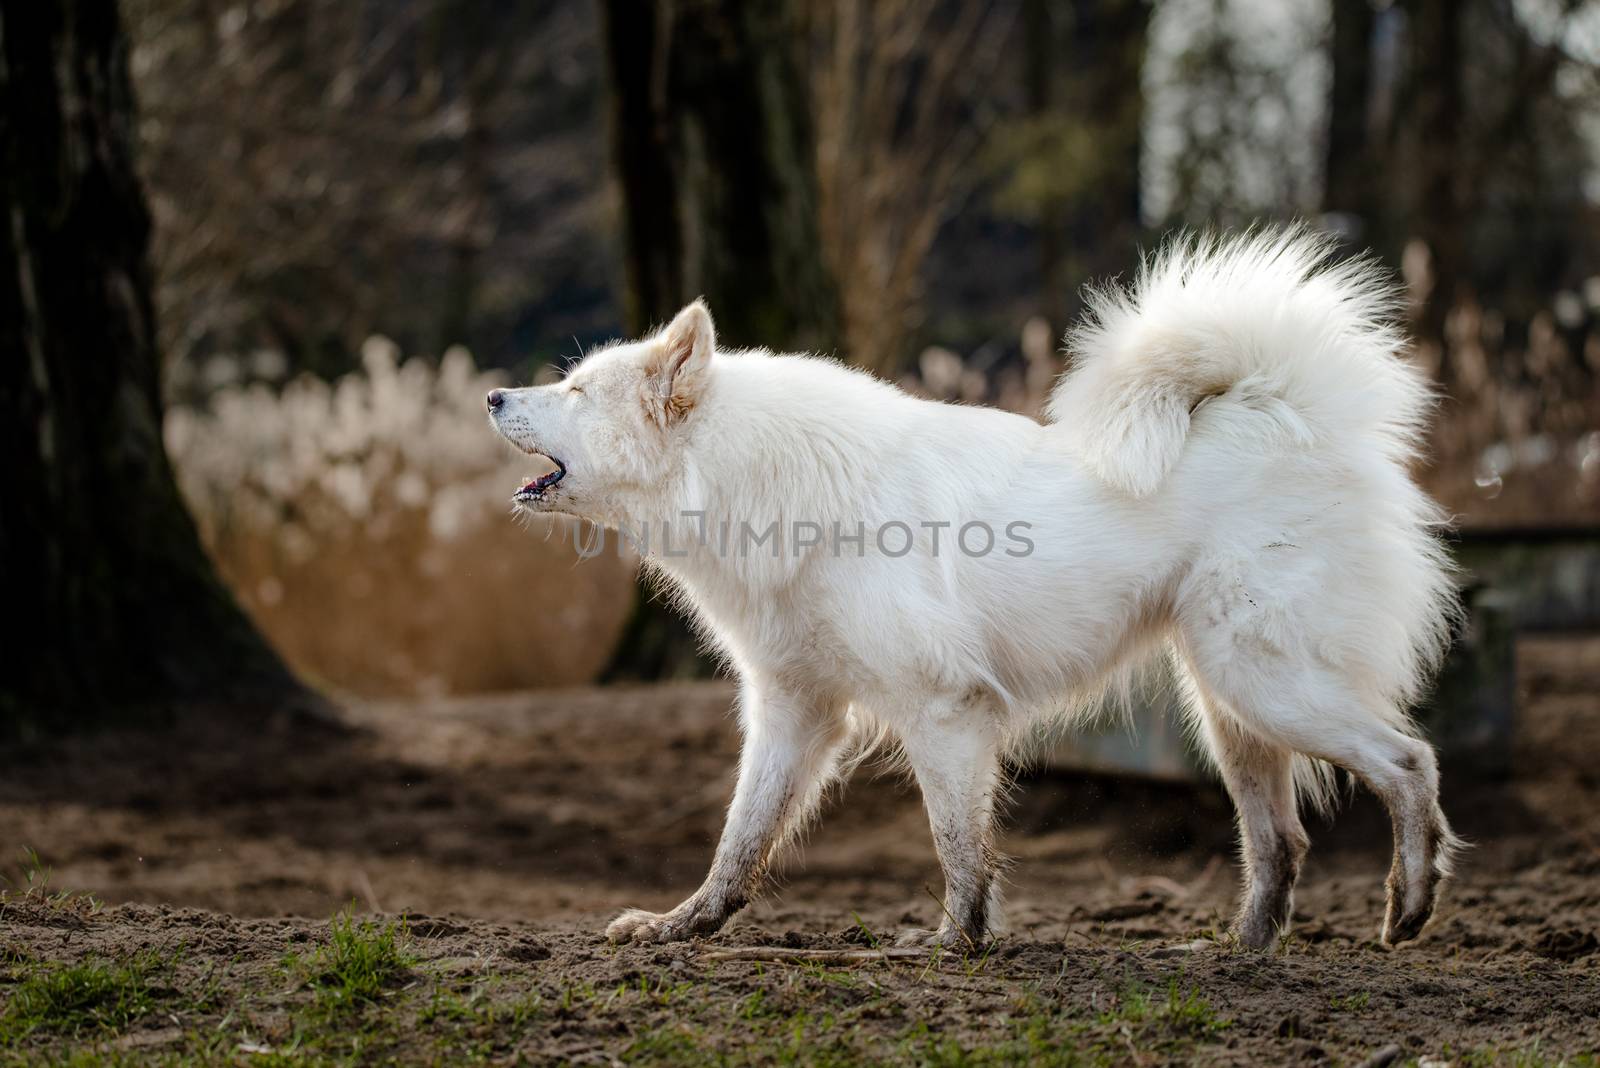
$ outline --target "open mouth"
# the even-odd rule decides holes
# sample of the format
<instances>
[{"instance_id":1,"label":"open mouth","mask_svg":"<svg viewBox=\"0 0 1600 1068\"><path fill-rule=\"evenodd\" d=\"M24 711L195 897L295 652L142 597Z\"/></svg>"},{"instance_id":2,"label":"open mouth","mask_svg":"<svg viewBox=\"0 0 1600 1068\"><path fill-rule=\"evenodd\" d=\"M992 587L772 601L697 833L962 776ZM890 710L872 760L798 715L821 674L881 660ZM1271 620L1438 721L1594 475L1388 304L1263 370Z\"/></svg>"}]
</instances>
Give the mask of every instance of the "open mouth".
<instances>
[{"instance_id":1,"label":"open mouth","mask_svg":"<svg viewBox=\"0 0 1600 1068\"><path fill-rule=\"evenodd\" d=\"M547 460L554 465L554 470L526 481L514 495L513 500L519 502L528 502L541 500L549 489L561 481L567 472L565 465L557 458L547 454L531 453L540 458Z\"/></svg>"}]
</instances>

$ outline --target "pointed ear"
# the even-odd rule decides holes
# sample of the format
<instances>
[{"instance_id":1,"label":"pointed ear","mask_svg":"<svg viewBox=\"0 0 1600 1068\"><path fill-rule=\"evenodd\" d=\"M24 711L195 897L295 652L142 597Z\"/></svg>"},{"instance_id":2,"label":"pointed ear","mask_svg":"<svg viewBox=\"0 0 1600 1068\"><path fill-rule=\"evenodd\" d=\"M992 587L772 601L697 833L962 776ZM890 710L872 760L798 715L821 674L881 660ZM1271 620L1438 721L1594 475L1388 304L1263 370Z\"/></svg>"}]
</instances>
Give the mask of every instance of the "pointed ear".
<instances>
[{"instance_id":1,"label":"pointed ear","mask_svg":"<svg viewBox=\"0 0 1600 1068\"><path fill-rule=\"evenodd\" d=\"M698 299L682 309L655 340L646 364L646 397L660 413L665 423L682 416L697 402L704 387L715 348L715 331L711 316L703 300Z\"/></svg>"}]
</instances>

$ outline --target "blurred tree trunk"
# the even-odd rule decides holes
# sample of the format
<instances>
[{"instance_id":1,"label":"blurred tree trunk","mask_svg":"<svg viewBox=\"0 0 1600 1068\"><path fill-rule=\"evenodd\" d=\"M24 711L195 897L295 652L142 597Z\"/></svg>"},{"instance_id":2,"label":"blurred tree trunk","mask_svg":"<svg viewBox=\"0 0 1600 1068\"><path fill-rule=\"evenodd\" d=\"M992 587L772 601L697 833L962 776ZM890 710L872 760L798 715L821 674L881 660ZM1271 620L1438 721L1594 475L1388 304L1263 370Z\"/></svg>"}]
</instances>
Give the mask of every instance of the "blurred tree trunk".
<instances>
[{"instance_id":1,"label":"blurred tree trunk","mask_svg":"<svg viewBox=\"0 0 1600 1068\"><path fill-rule=\"evenodd\" d=\"M613 151L623 197L630 328L637 332L664 321L695 296L705 296L728 345L793 349L829 349L837 342L837 297L819 248L813 135L804 70L802 27L790 2L745 3L740 0L605 0L601 7L611 86Z\"/></svg>"},{"instance_id":2,"label":"blurred tree trunk","mask_svg":"<svg viewBox=\"0 0 1600 1068\"><path fill-rule=\"evenodd\" d=\"M1419 169L1417 235L1429 249L1432 282L1418 327L1425 341L1443 346L1447 316L1461 295L1462 259L1465 252L1465 217L1461 182L1464 109L1463 68L1463 0L1409 0L1412 24L1412 56ZM1446 358L1440 365L1440 373L1447 387L1454 376Z\"/></svg>"},{"instance_id":3,"label":"blurred tree trunk","mask_svg":"<svg viewBox=\"0 0 1600 1068\"><path fill-rule=\"evenodd\" d=\"M1359 230L1355 236L1362 244L1375 245L1380 223L1375 195L1377 176L1376 146L1371 128L1372 48L1375 14L1370 0L1332 0L1331 79L1329 93L1329 123L1323 204L1324 211L1350 216Z\"/></svg>"},{"instance_id":4,"label":"blurred tree trunk","mask_svg":"<svg viewBox=\"0 0 1600 1068\"><path fill-rule=\"evenodd\" d=\"M1025 105L1029 116L1037 121L1051 114L1056 105L1057 68L1061 60L1054 15L1059 0L1023 0L1023 76ZM1068 304L1068 289L1063 265L1065 218L1064 205L1053 199L1041 206L1038 227L1041 305L1037 312L1050 324L1052 337L1059 337Z\"/></svg>"},{"instance_id":5,"label":"blurred tree trunk","mask_svg":"<svg viewBox=\"0 0 1600 1068\"><path fill-rule=\"evenodd\" d=\"M636 335L668 320L685 302L705 295L724 345L829 350L837 344L838 312L835 288L823 261L818 232L815 156L802 49L805 38L791 2L729 0L603 0L601 11L611 88L613 154L623 200L629 328ZM644 595L607 676L647 678L707 673L685 623Z\"/></svg>"},{"instance_id":6,"label":"blurred tree trunk","mask_svg":"<svg viewBox=\"0 0 1600 1068\"><path fill-rule=\"evenodd\" d=\"M1119 274L1135 262L1142 221L1141 185L1144 101L1142 78L1152 7L1146 0L1079 0L1069 5L1068 33L1062 53L1066 63L1067 91L1061 105L1090 125L1101 159L1095 188L1074 210L1068 223L1078 280Z\"/></svg>"},{"instance_id":7,"label":"blurred tree trunk","mask_svg":"<svg viewBox=\"0 0 1600 1068\"><path fill-rule=\"evenodd\" d=\"M1001 131L997 161L1009 175L996 198L1002 209L1032 224L1040 260L1039 309L1054 333L1077 312L1076 288L1084 282L1120 274L1135 262L1139 240L1144 231L1142 190L1144 95L1143 77L1152 11L1150 0L1022 0L1019 70L1025 118Z\"/></svg>"},{"instance_id":8,"label":"blurred tree trunk","mask_svg":"<svg viewBox=\"0 0 1600 1068\"><path fill-rule=\"evenodd\" d=\"M6 649L0 684L0 731L64 730L109 704L146 709L167 700L281 695L299 691L216 577L179 495L162 445L154 323L147 262L148 217L131 156L135 114L127 73L128 48L114 0L0 0L0 183L7 212L0 244L0 352L4 353L0 416L8 487L0 499L0 588L4 589Z\"/></svg>"}]
</instances>

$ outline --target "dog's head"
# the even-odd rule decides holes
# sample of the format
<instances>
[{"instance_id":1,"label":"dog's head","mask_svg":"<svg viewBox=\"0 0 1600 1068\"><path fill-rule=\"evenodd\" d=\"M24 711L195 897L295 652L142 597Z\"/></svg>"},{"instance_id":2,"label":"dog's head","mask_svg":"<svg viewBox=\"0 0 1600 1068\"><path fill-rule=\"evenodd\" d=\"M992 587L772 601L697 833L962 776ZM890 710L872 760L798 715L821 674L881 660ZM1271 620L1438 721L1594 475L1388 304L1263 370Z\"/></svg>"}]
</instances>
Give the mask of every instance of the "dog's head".
<instances>
[{"instance_id":1,"label":"dog's head","mask_svg":"<svg viewBox=\"0 0 1600 1068\"><path fill-rule=\"evenodd\" d=\"M665 329L645 340L611 346L588 355L564 380L548 386L490 391L487 400L490 420L497 431L524 452L547 461L548 470L527 481L512 498L521 508L569 514L606 523L656 499L659 487L673 472L685 429L708 388L715 345L714 325L705 304L698 300L681 310Z\"/></svg>"}]
</instances>

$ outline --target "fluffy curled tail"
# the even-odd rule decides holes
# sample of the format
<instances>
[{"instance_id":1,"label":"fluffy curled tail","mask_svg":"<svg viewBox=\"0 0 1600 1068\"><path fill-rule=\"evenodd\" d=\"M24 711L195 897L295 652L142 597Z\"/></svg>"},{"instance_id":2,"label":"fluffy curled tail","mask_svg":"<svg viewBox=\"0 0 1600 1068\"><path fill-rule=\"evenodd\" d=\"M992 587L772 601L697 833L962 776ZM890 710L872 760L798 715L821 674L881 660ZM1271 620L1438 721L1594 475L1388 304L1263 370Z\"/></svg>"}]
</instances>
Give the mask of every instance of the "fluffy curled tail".
<instances>
[{"instance_id":1,"label":"fluffy curled tail","mask_svg":"<svg viewBox=\"0 0 1600 1068\"><path fill-rule=\"evenodd\" d=\"M1359 450L1375 449L1402 463L1413 454L1430 406L1430 392L1422 376L1403 359L1406 340L1395 324L1399 297L1383 270L1368 258L1332 260L1332 242L1297 226L1224 238L1180 236L1144 262L1131 288L1112 286L1089 290L1086 318L1066 338L1073 365L1054 390L1048 414L1075 453L1105 482L1137 497L1155 492L1178 463L1198 405L1209 398L1232 395L1255 415L1251 430L1267 426L1307 445L1331 440Z\"/></svg>"}]
</instances>

